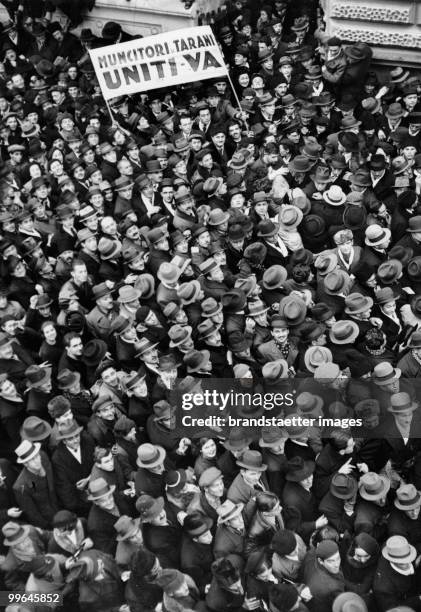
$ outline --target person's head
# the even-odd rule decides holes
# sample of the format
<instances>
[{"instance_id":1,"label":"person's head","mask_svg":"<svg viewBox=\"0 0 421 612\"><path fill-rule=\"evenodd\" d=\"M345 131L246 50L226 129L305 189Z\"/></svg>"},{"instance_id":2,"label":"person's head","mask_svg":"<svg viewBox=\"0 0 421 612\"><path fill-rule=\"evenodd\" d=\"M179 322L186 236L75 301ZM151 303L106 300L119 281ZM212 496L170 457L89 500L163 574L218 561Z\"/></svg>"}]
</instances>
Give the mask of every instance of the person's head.
<instances>
[{"instance_id":1,"label":"person's head","mask_svg":"<svg viewBox=\"0 0 421 612\"><path fill-rule=\"evenodd\" d=\"M333 429L330 435L330 439L329 443L339 454L343 455L347 455L352 454L355 444L354 440L349 432L345 430L339 429Z\"/></svg>"},{"instance_id":2,"label":"person's head","mask_svg":"<svg viewBox=\"0 0 421 612\"><path fill-rule=\"evenodd\" d=\"M94 460L98 467L103 470L109 472L113 472L115 467L114 462L114 456L110 450L102 447L96 447L94 453Z\"/></svg>"},{"instance_id":3,"label":"person's head","mask_svg":"<svg viewBox=\"0 0 421 612\"><path fill-rule=\"evenodd\" d=\"M341 564L341 559L337 543L330 540L324 540L317 545L316 552L316 557L319 564L330 574L338 574L340 570Z\"/></svg>"},{"instance_id":4,"label":"person's head","mask_svg":"<svg viewBox=\"0 0 421 612\"><path fill-rule=\"evenodd\" d=\"M204 459L212 459L216 457L217 448L215 442L212 438L205 438L207 437L199 439L199 445L200 453Z\"/></svg>"},{"instance_id":5,"label":"person's head","mask_svg":"<svg viewBox=\"0 0 421 612\"><path fill-rule=\"evenodd\" d=\"M66 352L69 357L73 359L78 360L82 357L83 345L82 340L80 335L75 332L69 332L64 335L63 340L63 344Z\"/></svg>"},{"instance_id":6,"label":"person's head","mask_svg":"<svg viewBox=\"0 0 421 612\"><path fill-rule=\"evenodd\" d=\"M88 274L87 270L86 265L82 260L75 258L72 263L71 275L72 279L76 285L80 285L86 282L88 278Z\"/></svg>"},{"instance_id":7,"label":"person's head","mask_svg":"<svg viewBox=\"0 0 421 612\"><path fill-rule=\"evenodd\" d=\"M57 331L53 322L49 320L42 323L41 328L41 332L46 342L51 345L55 344L57 337Z\"/></svg>"}]
</instances>

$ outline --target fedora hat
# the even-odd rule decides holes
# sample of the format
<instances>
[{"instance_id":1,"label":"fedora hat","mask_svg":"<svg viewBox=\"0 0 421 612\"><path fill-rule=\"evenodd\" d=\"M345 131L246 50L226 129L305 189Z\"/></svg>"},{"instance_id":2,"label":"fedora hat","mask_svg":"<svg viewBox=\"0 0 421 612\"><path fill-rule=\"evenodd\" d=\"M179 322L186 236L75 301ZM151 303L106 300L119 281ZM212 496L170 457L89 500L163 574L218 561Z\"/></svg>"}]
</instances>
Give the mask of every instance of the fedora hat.
<instances>
[{"instance_id":1,"label":"fedora hat","mask_svg":"<svg viewBox=\"0 0 421 612\"><path fill-rule=\"evenodd\" d=\"M319 254L314 261L314 265L318 272L321 276L325 276L336 269L338 265L338 258L335 252L330 252L326 251Z\"/></svg>"},{"instance_id":2,"label":"fedora hat","mask_svg":"<svg viewBox=\"0 0 421 612\"><path fill-rule=\"evenodd\" d=\"M101 237L98 243L98 250L102 259L107 260L112 259L118 255L121 251L121 246L119 242L110 239L105 237Z\"/></svg>"},{"instance_id":3,"label":"fedora hat","mask_svg":"<svg viewBox=\"0 0 421 612\"><path fill-rule=\"evenodd\" d=\"M337 345L354 343L360 332L358 325L356 322L348 320L336 321L329 332L329 336L332 343Z\"/></svg>"},{"instance_id":4,"label":"fedora hat","mask_svg":"<svg viewBox=\"0 0 421 612\"><path fill-rule=\"evenodd\" d=\"M162 282L169 284L173 284L177 283L181 274L181 269L171 263L167 262L163 262L159 267L157 274L158 279Z\"/></svg>"},{"instance_id":5,"label":"fedora hat","mask_svg":"<svg viewBox=\"0 0 421 612\"><path fill-rule=\"evenodd\" d=\"M373 371L372 378L373 382L379 386L387 385L388 384L401 376L401 371L399 368L395 368L388 362L381 362L375 366Z\"/></svg>"},{"instance_id":6,"label":"fedora hat","mask_svg":"<svg viewBox=\"0 0 421 612\"><path fill-rule=\"evenodd\" d=\"M271 237L277 234L279 230L279 226L272 221L268 219L269 220L264 220L259 222L257 228L257 236L263 238Z\"/></svg>"},{"instance_id":7,"label":"fedora hat","mask_svg":"<svg viewBox=\"0 0 421 612\"><path fill-rule=\"evenodd\" d=\"M307 237L316 237L321 236L325 233L326 229L326 225L324 219L318 215L311 214L305 215L299 231Z\"/></svg>"},{"instance_id":8,"label":"fedora hat","mask_svg":"<svg viewBox=\"0 0 421 612\"><path fill-rule=\"evenodd\" d=\"M247 301L247 297L243 290L237 288L224 293L221 299L222 304L223 308L226 313L235 313L244 309L246 305Z\"/></svg>"},{"instance_id":9,"label":"fedora hat","mask_svg":"<svg viewBox=\"0 0 421 612\"><path fill-rule=\"evenodd\" d=\"M98 339L94 339L89 341L84 345L82 353L82 359L83 363L89 367L97 367L103 359L108 351L108 347L106 342Z\"/></svg>"},{"instance_id":10,"label":"fedora hat","mask_svg":"<svg viewBox=\"0 0 421 612\"><path fill-rule=\"evenodd\" d=\"M400 118L404 116L404 111L402 106L399 102L395 102L391 104L390 104L384 113L386 117L393 119L395 119Z\"/></svg>"},{"instance_id":11,"label":"fedora hat","mask_svg":"<svg viewBox=\"0 0 421 612\"><path fill-rule=\"evenodd\" d=\"M330 485L330 493L335 497L340 499L347 500L353 498L357 490L357 483L356 479L351 476L337 472L332 478Z\"/></svg>"},{"instance_id":12,"label":"fedora hat","mask_svg":"<svg viewBox=\"0 0 421 612\"><path fill-rule=\"evenodd\" d=\"M362 169L358 169L355 173L351 175L351 184L354 185L362 187L368 187L372 185L371 177L370 176L369 172Z\"/></svg>"},{"instance_id":13,"label":"fedora hat","mask_svg":"<svg viewBox=\"0 0 421 612\"><path fill-rule=\"evenodd\" d=\"M281 227L287 230L290 229L295 229L301 222L303 218L303 214L301 210L295 206L291 205L283 205L280 210L278 217L278 221Z\"/></svg>"},{"instance_id":14,"label":"fedora hat","mask_svg":"<svg viewBox=\"0 0 421 612\"><path fill-rule=\"evenodd\" d=\"M339 185L332 185L327 191L323 193L323 199L330 205L335 206L339 206L345 203L346 199L346 196Z\"/></svg>"},{"instance_id":15,"label":"fedora hat","mask_svg":"<svg viewBox=\"0 0 421 612\"><path fill-rule=\"evenodd\" d=\"M301 324L305 319L307 311L307 306L303 300L295 296L285 296L281 301L279 305L279 313L283 319L287 322L288 326L295 326Z\"/></svg>"},{"instance_id":16,"label":"fedora hat","mask_svg":"<svg viewBox=\"0 0 421 612\"><path fill-rule=\"evenodd\" d=\"M375 472L367 472L360 477L358 487L360 496L364 499L369 501L381 499L387 495L391 485L389 478L383 475L380 475Z\"/></svg>"},{"instance_id":17,"label":"fedora hat","mask_svg":"<svg viewBox=\"0 0 421 612\"><path fill-rule=\"evenodd\" d=\"M34 443L29 440L25 439L21 443L15 450L15 453L17 456L16 462L19 464L23 464L35 457L39 453L41 448L41 444L37 442Z\"/></svg>"},{"instance_id":18,"label":"fedora hat","mask_svg":"<svg viewBox=\"0 0 421 612\"><path fill-rule=\"evenodd\" d=\"M218 517L218 523L223 524L236 517L242 513L245 504L240 503L236 504L228 499L220 505L216 510Z\"/></svg>"},{"instance_id":19,"label":"fedora hat","mask_svg":"<svg viewBox=\"0 0 421 612\"><path fill-rule=\"evenodd\" d=\"M267 362L263 365L262 370L262 376L265 381L267 385L273 385L278 383L280 379L284 379L288 377L289 366L285 359L279 359Z\"/></svg>"},{"instance_id":20,"label":"fedora hat","mask_svg":"<svg viewBox=\"0 0 421 612\"><path fill-rule=\"evenodd\" d=\"M90 501L94 501L102 498L115 492L116 486L114 485L110 485L106 482L104 478L101 477L96 479L89 481L88 486L88 492L87 499Z\"/></svg>"},{"instance_id":21,"label":"fedora hat","mask_svg":"<svg viewBox=\"0 0 421 612\"><path fill-rule=\"evenodd\" d=\"M48 381L51 380L51 375L52 371L51 367L42 367L34 364L25 369L25 376L27 380L26 384L28 389L41 387L43 385Z\"/></svg>"},{"instance_id":22,"label":"fedora hat","mask_svg":"<svg viewBox=\"0 0 421 612\"><path fill-rule=\"evenodd\" d=\"M214 316L222 311L222 304L217 302L213 297L209 297L201 302L202 316L206 318Z\"/></svg>"},{"instance_id":23,"label":"fedora hat","mask_svg":"<svg viewBox=\"0 0 421 612\"><path fill-rule=\"evenodd\" d=\"M376 303L380 305L385 304L391 302L396 302L397 298L394 294L392 288L388 287L384 287L379 289L375 292Z\"/></svg>"},{"instance_id":24,"label":"fedora hat","mask_svg":"<svg viewBox=\"0 0 421 612\"><path fill-rule=\"evenodd\" d=\"M302 424L302 416L297 413L288 414L287 420L291 423L285 426L285 427L290 437L296 439L304 438L308 437L309 432L308 427ZM294 425L294 422L299 423L296 425Z\"/></svg>"},{"instance_id":25,"label":"fedora hat","mask_svg":"<svg viewBox=\"0 0 421 612\"><path fill-rule=\"evenodd\" d=\"M181 345L191 338L192 333L193 329L189 326L183 326L176 324L171 327L168 332L168 335L170 339L170 344L169 342L170 349Z\"/></svg>"},{"instance_id":26,"label":"fedora hat","mask_svg":"<svg viewBox=\"0 0 421 612\"><path fill-rule=\"evenodd\" d=\"M187 368L187 371L189 374L197 372L201 370L210 363L210 353L207 349L202 350L198 350L192 349L183 357L183 361Z\"/></svg>"},{"instance_id":27,"label":"fedora hat","mask_svg":"<svg viewBox=\"0 0 421 612\"><path fill-rule=\"evenodd\" d=\"M155 278L150 274L146 273L144 274L140 274L135 282L135 288L141 291L141 295L143 300L147 300L154 294L155 290Z\"/></svg>"},{"instance_id":28,"label":"fedora hat","mask_svg":"<svg viewBox=\"0 0 421 612\"><path fill-rule=\"evenodd\" d=\"M416 256L410 260L407 266L407 269L408 275L412 280L416 281L420 281L421 279L421 256Z\"/></svg>"},{"instance_id":29,"label":"fedora hat","mask_svg":"<svg viewBox=\"0 0 421 612\"><path fill-rule=\"evenodd\" d=\"M336 597L332 604L332 612L368 612L367 604L361 596L355 593L350 591L341 593ZM391 610L388 612L392 612Z\"/></svg>"},{"instance_id":30,"label":"fedora hat","mask_svg":"<svg viewBox=\"0 0 421 612\"><path fill-rule=\"evenodd\" d=\"M266 313L269 309L264 302L259 299L251 301L250 301L248 305L248 314L252 317L260 315Z\"/></svg>"},{"instance_id":31,"label":"fedora hat","mask_svg":"<svg viewBox=\"0 0 421 612\"><path fill-rule=\"evenodd\" d=\"M22 440L27 440L33 442L41 441L46 439L51 433L51 427L48 422L45 421L36 416L28 416L24 421L21 428L20 433Z\"/></svg>"},{"instance_id":32,"label":"fedora hat","mask_svg":"<svg viewBox=\"0 0 421 612\"><path fill-rule=\"evenodd\" d=\"M364 206L360 206L348 205L345 209L343 215L343 222L345 227L349 230L360 230L366 227L367 212ZM347 200L348 202L348 195Z\"/></svg>"},{"instance_id":33,"label":"fedora hat","mask_svg":"<svg viewBox=\"0 0 421 612\"><path fill-rule=\"evenodd\" d=\"M63 390L68 389L74 386L80 379L80 373L78 372L71 371L68 369L64 369L58 373L57 378L57 385L59 389Z\"/></svg>"},{"instance_id":34,"label":"fedora hat","mask_svg":"<svg viewBox=\"0 0 421 612\"><path fill-rule=\"evenodd\" d=\"M83 429L83 427L78 425L76 421L72 420L69 424L64 425L59 428L57 435L57 440L64 440L73 437L79 434Z\"/></svg>"},{"instance_id":35,"label":"fedora hat","mask_svg":"<svg viewBox=\"0 0 421 612\"><path fill-rule=\"evenodd\" d=\"M122 541L126 540L131 537L139 530L140 524L140 518L134 519L126 515L122 515L114 524L114 528L117 533L116 540L118 541Z\"/></svg>"},{"instance_id":36,"label":"fedora hat","mask_svg":"<svg viewBox=\"0 0 421 612\"><path fill-rule=\"evenodd\" d=\"M394 501L394 506L401 510L409 510L417 508L421 506L421 497L420 493L413 484L401 484L396 492L396 497Z\"/></svg>"},{"instance_id":37,"label":"fedora hat","mask_svg":"<svg viewBox=\"0 0 421 612\"><path fill-rule=\"evenodd\" d=\"M321 397L312 393L307 392L303 392L296 396L296 407L297 413L303 416L309 416L314 417L323 416L323 407L324 403Z\"/></svg>"},{"instance_id":38,"label":"fedora hat","mask_svg":"<svg viewBox=\"0 0 421 612\"><path fill-rule=\"evenodd\" d=\"M193 538L198 537L203 534L210 530L213 525L213 521L210 517L205 515L198 511L196 511L186 515L184 519L183 528L189 536Z\"/></svg>"},{"instance_id":39,"label":"fedora hat","mask_svg":"<svg viewBox=\"0 0 421 612\"><path fill-rule=\"evenodd\" d=\"M309 157L305 155L297 155L290 161L288 166L290 170L297 172L307 173L312 169L314 165Z\"/></svg>"},{"instance_id":40,"label":"fedora hat","mask_svg":"<svg viewBox=\"0 0 421 612\"><path fill-rule=\"evenodd\" d=\"M144 443L138 447L137 452L137 458L136 463L138 467L147 469L155 467L162 464L166 456L166 452L164 448L158 445L148 443Z\"/></svg>"},{"instance_id":41,"label":"fedora hat","mask_svg":"<svg viewBox=\"0 0 421 612\"><path fill-rule=\"evenodd\" d=\"M417 558L417 552L414 546L410 545L406 538L400 535L396 535L388 538L382 550L382 556L392 563L401 564L411 563Z\"/></svg>"},{"instance_id":42,"label":"fedora hat","mask_svg":"<svg viewBox=\"0 0 421 612\"><path fill-rule=\"evenodd\" d=\"M305 353L304 358L305 365L308 371L314 373L317 368L322 364L332 362L333 360L332 352L327 347L321 346L311 346L307 348Z\"/></svg>"},{"instance_id":43,"label":"fedora hat","mask_svg":"<svg viewBox=\"0 0 421 612\"><path fill-rule=\"evenodd\" d=\"M292 482L299 482L307 478L314 473L315 467L315 463L312 461L306 461L300 456L295 456L288 461L286 469L286 480Z\"/></svg>"},{"instance_id":44,"label":"fedora hat","mask_svg":"<svg viewBox=\"0 0 421 612\"><path fill-rule=\"evenodd\" d=\"M421 348L421 331L416 330L411 336L408 345L409 348Z\"/></svg>"},{"instance_id":45,"label":"fedora hat","mask_svg":"<svg viewBox=\"0 0 421 612\"><path fill-rule=\"evenodd\" d=\"M405 414L409 412L413 412L417 409L417 405L411 398L408 393L404 392L400 392L391 395L390 400L390 405L387 410L394 414Z\"/></svg>"},{"instance_id":46,"label":"fedora hat","mask_svg":"<svg viewBox=\"0 0 421 612\"><path fill-rule=\"evenodd\" d=\"M140 496L136 502L136 508L139 513L141 522L147 522L156 517L161 513L164 508L165 504L163 497L154 498L149 495L144 494Z\"/></svg>"},{"instance_id":47,"label":"fedora hat","mask_svg":"<svg viewBox=\"0 0 421 612\"><path fill-rule=\"evenodd\" d=\"M337 295L341 293L349 287L351 280L348 274L344 270L340 269L336 269L324 276L324 288L327 294L332 295Z\"/></svg>"},{"instance_id":48,"label":"fedora hat","mask_svg":"<svg viewBox=\"0 0 421 612\"><path fill-rule=\"evenodd\" d=\"M415 232L421 232L421 215L417 215L415 216L410 218L408 223L408 227L406 231L410 233Z\"/></svg>"},{"instance_id":49,"label":"fedora hat","mask_svg":"<svg viewBox=\"0 0 421 612\"><path fill-rule=\"evenodd\" d=\"M359 314L368 310L373 307L373 299L368 296L364 296L359 293L355 292L348 295L345 299L345 313L351 315Z\"/></svg>"},{"instance_id":50,"label":"fedora hat","mask_svg":"<svg viewBox=\"0 0 421 612\"><path fill-rule=\"evenodd\" d=\"M411 162L404 157L402 156L398 156L392 160L392 169L395 176L400 174L404 172L409 168L411 167Z\"/></svg>"},{"instance_id":51,"label":"fedora hat","mask_svg":"<svg viewBox=\"0 0 421 612\"><path fill-rule=\"evenodd\" d=\"M251 436L247 435L245 430L241 428L234 428L230 430L228 439L223 442L223 446L230 451L236 451L243 450L247 449L252 440Z\"/></svg>"},{"instance_id":52,"label":"fedora hat","mask_svg":"<svg viewBox=\"0 0 421 612\"><path fill-rule=\"evenodd\" d=\"M365 244L368 246L376 246L387 240L389 240L391 236L391 232L388 228L384 228L376 224L368 226L365 232Z\"/></svg>"},{"instance_id":53,"label":"fedora hat","mask_svg":"<svg viewBox=\"0 0 421 612\"><path fill-rule=\"evenodd\" d=\"M270 448L275 447L279 445L280 441L286 439L288 435L285 429L284 429L275 425L271 426L263 427L261 431L261 436L259 440L259 446L263 448Z\"/></svg>"},{"instance_id":54,"label":"fedora hat","mask_svg":"<svg viewBox=\"0 0 421 612\"><path fill-rule=\"evenodd\" d=\"M23 525L16 523L12 521L8 521L2 528L2 532L4 537L3 544L6 546L13 546L21 542L29 535L30 531L30 525Z\"/></svg>"},{"instance_id":55,"label":"fedora hat","mask_svg":"<svg viewBox=\"0 0 421 612\"><path fill-rule=\"evenodd\" d=\"M391 284L395 282L401 276L403 268L402 264L399 260L395 259L389 259L378 266L377 275L380 281L384 284ZM411 267L411 271L417 271L417 265ZM408 272L411 276L410 270L411 262L409 262L408 267Z\"/></svg>"},{"instance_id":56,"label":"fedora hat","mask_svg":"<svg viewBox=\"0 0 421 612\"><path fill-rule=\"evenodd\" d=\"M390 70L390 83L394 84L401 83L407 80L410 75L409 71L404 69L402 66L397 66L397 67Z\"/></svg>"},{"instance_id":57,"label":"fedora hat","mask_svg":"<svg viewBox=\"0 0 421 612\"><path fill-rule=\"evenodd\" d=\"M288 276L287 270L282 266L276 264L271 266L264 272L262 280L262 285L265 289L270 290L281 288L283 284L286 280Z\"/></svg>"},{"instance_id":58,"label":"fedora hat","mask_svg":"<svg viewBox=\"0 0 421 612\"><path fill-rule=\"evenodd\" d=\"M359 46L355 45L351 45L351 46L346 47L345 46L344 51L348 58L349 58L354 61L361 61L367 58L364 52Z\"/></svg>"}]
</instances>

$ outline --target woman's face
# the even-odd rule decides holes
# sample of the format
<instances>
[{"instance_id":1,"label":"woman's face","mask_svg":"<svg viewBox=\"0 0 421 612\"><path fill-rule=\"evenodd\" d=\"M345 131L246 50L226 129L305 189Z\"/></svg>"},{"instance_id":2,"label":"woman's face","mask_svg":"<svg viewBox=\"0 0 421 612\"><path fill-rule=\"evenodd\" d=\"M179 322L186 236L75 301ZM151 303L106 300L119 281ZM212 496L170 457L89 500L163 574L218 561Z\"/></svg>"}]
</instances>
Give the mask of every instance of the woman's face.
<instances>
[{"instance_id":1,"label":"woman's face","mask_svg":"<svg viewBox=\"0 0 421 612\"><path fill-rule=\"evenodd\" d=\"M244 88L248 87L250 83L250 78L248 74L247 73L243 73L239 75L238 80L240 86Z\"/></svg>"},{"instance_id":2,"label":"woman's face","mask_svg":"<svg viewBox=\"0 0 421 612\"><path fill-rule=\"evenodd\" d=\"M43 333L44 337L47 342L54 343L57 337L57 332L54 326L55 325L46 325L43 329Z\"/></svg>"},{"instance_id":3,"label":"woman's face","mask_svg":"<svg viewBox=\"0 0 421 612\"><path fill-rule=\"evenodd\" d=\"M31 179L37 178L41 177L42 174L40 166L37 164L32 164L29 168L29 172Z\"/></svg>"},{"instance_id":4,"label":"woman's face","mask_svg":"<svg viewBox=\"0 0 421 612\"><path fill-rule=\"evenodd\" d=\"M201 452L204 458L211 459L215 457L216 455L216 445L214 441L213 440L209 440L201 447Z\"/></svg>"}]
</instances>

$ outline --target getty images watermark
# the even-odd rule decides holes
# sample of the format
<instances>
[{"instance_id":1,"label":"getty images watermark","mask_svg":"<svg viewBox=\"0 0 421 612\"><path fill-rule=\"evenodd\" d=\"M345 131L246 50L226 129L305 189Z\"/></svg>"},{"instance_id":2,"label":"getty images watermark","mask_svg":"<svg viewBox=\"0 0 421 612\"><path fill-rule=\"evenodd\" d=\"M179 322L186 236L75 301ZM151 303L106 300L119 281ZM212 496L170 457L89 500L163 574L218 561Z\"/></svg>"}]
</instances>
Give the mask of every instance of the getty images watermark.
<instances>
[{"instance_id":1,"label":"getty images watermark","mask_svg":"<svg viewBox=\"0 0 421 612\"><path fill-rule=\"evenodd\" d=\"M293 415L296 395L295 391L284 393L273 392L259 393L231 391L222 392L214 389L205 389L196 393L181 393L181 408L183 412L181 416L181 424L185 427L265 427L269 426L290 427L338 427L346 429L350 427L362 427L362 419L356 418L347 418L337 419L320 416L312 418L299 415ZM238 409L246 410L251 414L235 414ZM283 416L285 411L291 416ZM252 416L257 412L259 416Z\"/></svg>"}]
</instances>

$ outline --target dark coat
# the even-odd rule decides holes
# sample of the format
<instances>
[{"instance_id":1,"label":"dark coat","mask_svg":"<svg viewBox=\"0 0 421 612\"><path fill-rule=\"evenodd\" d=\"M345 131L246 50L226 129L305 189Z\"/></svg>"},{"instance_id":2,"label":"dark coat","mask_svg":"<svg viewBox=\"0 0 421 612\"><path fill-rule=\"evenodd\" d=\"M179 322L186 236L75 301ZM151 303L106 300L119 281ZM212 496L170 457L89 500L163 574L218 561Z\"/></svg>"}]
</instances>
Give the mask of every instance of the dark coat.
<instances>
[{"instance_id":1,"label":"dark coat","mask_svg":"<svg viewBox=\"0 0 421 612\"><path fill-rule=\"evenodd\" d=\"M181 534L181 530L179 526L170 525L166 526L157 526L146 523L143 527L143 534L145 546L158 557L163 568L171 568L180 569Z\"/></svg>"},{"instance_id":2,"label":"dark coat","mask_svg":"<svg viewBox=\"0 0 421 612\"><path fill-rule=\"evenodd\" d=\"M408 540L410 544L414 546L419 550L421 549L421 525L419 518L414 520L408 517L402 509L394 508L388 517L387 526L388 536L398 535L403 536Z\"/></svg>"},{"instance_id":3,"label":"dark coat","mask_svg":"<svg viewBox=\"0 0 421 612\"><path fill-rule=\"evenodd\" d=\"M304 582L309 588L313 596L311 603L311 608L312 612L325 612L331 609L332 604L337 595L345 591L345 583L343 575L341 571L337 574L332 574L325 569L316 558L314 551L310 551L306 556L303 563Z\"/></svg>"},{"instance_id":4,"label":"dark coat","mask_svg":"<svg viewBox=\"0 0 421 612\"><path fill-rule=\"evenodd\" d=\"M90 505L86 500L84 492L77 489L76 484L79 480L86 478L90 475L94 462L93 456L95 444L87 433L81 432L81 456L83 462L79 463L66 447L63 442L60 442L52 457L52 463L57 495L60 502L64 508L83 516L87 515Z\"/></svg>"},{"instance_id":5,"label":"dark coat","mask_svg":"<svg viewBox=\"0 0 421 612\"><path fill-rule=\"evenodd\" d=\"M346 461L349 457L341 455L328 443L322 450L317 459L314 475L313 490L316 497L319 501L328 492L331 479L334 474Z\"/></svg>"},{"instance_id":6,"label":"dark coat","mask_svg":"<svg viewBox=\"0 0 421 612\"><path fill-rule=\"evenodd\" d=\"M56 495L52 467L47 455L41 451L41 461L46 474L42 477L31 472L24 466L13 487L18 506L23 510L24 514L23 518L35 526L45 529L51 528L53 517L59 509L58 501Z\"/></svg>"},{"instance_id":7,"label":"dark coat","mask_svg":"<svg viewBox=\"0 0 421 612\"><path fill-rule=\"evenodd\" d=\"M225 524L221 524L217 528L214 540L214 554L215 558L223 557L232 554L241 556L244 554L245 536L235 531Z\"/></svg>"},{"instance_id":8,"label":"dark coat","mask_svg":"<svg viewBox=\"0 0 421 612\"><path fill-rule=\"evenodd\" d=\"M193 539L184 534L182 542L180 560L182 571L190 575L198 587L202 594L206 585L210 583L212 579L211 566L213 561L212 544L204 544L193 541Z\"/></svg>"},{"instance_id":9,"label":"dark coat","mask_svg":"<svg viewBox=\"0 0 421 612\"><path fill-rule=\"evenodd\" d=\"M397 606L404 605L414 609L417 612L421 610L421 601L419 597L419 572L416 571L414 575L405 576L396 572L387 559L380 557L379 563L375 575L373 585L373 591L378 610L385 612Z\"/></svg>"},{"instance_id":10,"label":"dark coat","mask_svg":"<svg viewBox=\"0 0 421 612\"><path fill-rule=\"evenodd\" d=\"M312 493L304 489L299 483L287 481L283 490L282 498L286 528L296 532L302 537L305 542L309 541L310 536L315 529L315 522L319 515L316 499Z\"/></svg>"},{"instance_id":11,"label":"dark coat","mask_svg":"<svg viewBox=\"0 0 421 612\"><path fill-rule=\"evenodd\" d=\"M94 548L101 551L114 556L117 548L116 533L114 529L114 525L117 521L119 516L108 512L93 503L88 516L87 527L87 531L94 543ZM118 505L118 500L116 500L116 505Z\"/></svg>"}]
</instances>

